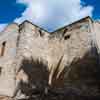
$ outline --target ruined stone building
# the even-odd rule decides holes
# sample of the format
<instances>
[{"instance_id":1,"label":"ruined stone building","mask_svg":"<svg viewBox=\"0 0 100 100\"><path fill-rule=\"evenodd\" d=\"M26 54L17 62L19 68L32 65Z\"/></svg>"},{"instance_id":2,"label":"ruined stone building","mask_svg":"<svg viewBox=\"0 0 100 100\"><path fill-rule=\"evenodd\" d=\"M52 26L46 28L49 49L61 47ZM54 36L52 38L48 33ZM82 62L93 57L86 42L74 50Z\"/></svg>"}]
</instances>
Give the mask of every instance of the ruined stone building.
<instances>
[{"instance_id":1,"label":"ruined stone building","mask_svg":"<svg viewBox=\"0 0 100 100\"><path fill-rule=\"evenodd\" d=\"M97 43L99 42L99 37L97 36L99 31L100 23L96 22L94 22L90 17L86 17L82 19L75 22L71 24L61 28L53 32L49 32L35 25L28 21L25 21L21 24L20 25L13 23L7 26L0 34L0 95L13 96L17 86L17 84L19 80L15 78L20 67L21 63L23 59L28 59L32 58L35 60L44 61L42 62L48 65L48 71L55 69L55 67L61 58L62 58L60 67L58 73L58 77L65 67L67 68L72 62L82 58L86 55L89 57L86 57L83 65L87 64L89 67L88 61L90 64L89 59L94 58L93 60L95 60L97 55L95 48L95 45L98 49L98 47ZM53 71L51 71L50 75L49 76L49 84L52 84L52 77ZM67 79L67 74L65 74L64 76L65 82ZM96 41L96 36L98 37L98 41ZM25 80L29 79L26 76ZM33 73L33 77L34 75L36 73ZM92 64L93 61L91 61ZM36 76L39 77L41 76Z\"/></svg>"}]
</instances>

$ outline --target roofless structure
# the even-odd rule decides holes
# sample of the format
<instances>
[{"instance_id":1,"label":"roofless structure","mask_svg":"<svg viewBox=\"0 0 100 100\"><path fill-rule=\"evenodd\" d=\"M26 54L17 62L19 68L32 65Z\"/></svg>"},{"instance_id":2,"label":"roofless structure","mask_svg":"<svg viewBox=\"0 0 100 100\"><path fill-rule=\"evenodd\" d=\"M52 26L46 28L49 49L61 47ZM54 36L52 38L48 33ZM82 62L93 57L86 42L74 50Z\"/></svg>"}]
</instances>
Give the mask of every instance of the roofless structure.
<instances>
[{"instance_id":1,"label":"roofless structure","mask_svg":"<svg viewBox=\"0 0 100 100\"><path fill-rule=\"evenodd\" d=\"M83 66L87 67L90 66L94 66L95 68L95 64L93 61L97 60L97 53L96 48L97 48L99 53L99 46L100 42L99 39L100 23L96 22L94 22L90 17L86 17L73 23L69 25L63 27L52 32L51 33L35 25L28 21L24 21L22 24L18 25L14 23L13 23L9 25L1 32L0 37L0 95L3 96L13 96L20 81L28 82L29 77L26 72L25 74L24 67L18 76L19 69L21 68L22 61L26 59L30 59L42 61L47 67L48 73L49 71L48 83L52 86L57 87L55 86L62 88L60 87L66 86L66 83L68 79L68 72L71 65L73 69L76 66ZM43 76L44 72L39 74L39 70L37 70L34 66L30 68L33 70L32 75L34 76L38 76L33 78L33 83L39 82L44 79ZM56 66L60 60L60 65L56 75L55 77L59 79L53 79L54 71L56 68ZM79 59L81 60L73 66L72 63L78 60ZM63 71L64 70L67 72L63 75L62 73ZM63 77L64 78L60 78L58 77L62 74ZM28 69L29 65L27 65Z\"/></svg>"}]
</instances>

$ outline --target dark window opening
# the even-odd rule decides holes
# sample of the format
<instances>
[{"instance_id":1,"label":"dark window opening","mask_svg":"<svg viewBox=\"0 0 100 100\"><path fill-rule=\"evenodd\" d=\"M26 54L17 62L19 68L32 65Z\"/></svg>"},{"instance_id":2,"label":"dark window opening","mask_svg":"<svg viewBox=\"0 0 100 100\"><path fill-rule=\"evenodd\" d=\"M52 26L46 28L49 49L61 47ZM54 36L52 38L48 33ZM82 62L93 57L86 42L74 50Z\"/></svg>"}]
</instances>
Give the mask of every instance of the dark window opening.
<instances>
[{"instance_id":1,"label":"dark window opening","mask_svg":"<svg viewBox=\"0 0 100 100\"><path fill-rule=\"evenodd\" d=\"M44 35L40 29L39 32L41 37Z\"/></svg>"},{"instance_id":2,"label":"dark window opening","mask_svg":"<svg viewBox=\"0 0 100 100\"><path fill-rule=\"evenodd\" d=\"M63 33L63 37L64 35L68 30L67 28L66 28Z\"/></svg>"},{"instance_id":3,"label":"dark window opening","mask_svg":"<svg viewBox=\"0 0 100 100\"><path fill-rule=\"evenodd\" d=\"M63 38L66 40L70 38L70 35L68 35Z\"/></svg>"},{"instance_id":4,"label":"dark window opening","mask_svg":"<svg viewBox=\"0 0 100 100\"><path fill-rule=\"evenodd\" d=\"M0 74L1 76L2 69L0 66Z\"/></svg>"},{"instance_id":5,"label":"dark window opening","mask_svg":"<svg viewBox=\"0 0 100 100\"><path fill-rule=\"evenodd\" d=\"M1 56L4 56L5 50L6 42L4 42L2 43L1 52Z\"/></svg>"}]
</instances>

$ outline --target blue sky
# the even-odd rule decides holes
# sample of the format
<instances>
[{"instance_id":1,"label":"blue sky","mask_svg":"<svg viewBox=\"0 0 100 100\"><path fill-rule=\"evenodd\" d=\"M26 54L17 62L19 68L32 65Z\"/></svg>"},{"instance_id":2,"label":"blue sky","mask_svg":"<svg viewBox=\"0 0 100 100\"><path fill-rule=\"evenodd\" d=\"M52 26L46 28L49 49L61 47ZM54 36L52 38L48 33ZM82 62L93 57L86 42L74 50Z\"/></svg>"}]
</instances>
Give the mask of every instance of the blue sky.
<instances>
[{"instance_id":1,"label":"blue sky","mask_svg":"<svg viewBox=\"0 0 100 100\"><path fill-rule=\"evenodd\" d=\"M93 6L94 10L93 9L93 14L92 18L96 20L99 20L100 18L100 0L83 0L85 3L85 5L89 5Z\"/></svg>"},{"instance_id":2,"label":"blue sky","mask_svg":"<svg viewBox=\"0 0 100 100\"><path fill-rule=\"evenodd\" d=\"M58 28L68 24L74 21L89 15L89 17L90 15L93 19L98 20L100 19L100 0L0 0L0 30L1 30L8 24L14 22L19 23L19 24L25 20L28 20L48 30L48 31L52 31Z\"/></svg>"}]
</instances>

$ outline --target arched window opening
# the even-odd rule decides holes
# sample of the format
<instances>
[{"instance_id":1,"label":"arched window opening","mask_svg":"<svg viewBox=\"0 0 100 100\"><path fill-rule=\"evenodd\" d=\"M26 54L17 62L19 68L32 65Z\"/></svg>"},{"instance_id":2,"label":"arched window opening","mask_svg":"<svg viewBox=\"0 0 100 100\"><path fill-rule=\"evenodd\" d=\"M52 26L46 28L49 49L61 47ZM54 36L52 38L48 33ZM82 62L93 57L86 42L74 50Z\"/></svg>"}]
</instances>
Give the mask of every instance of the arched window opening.
<instances>
[{"instance_id":1,"label":"arched window opening","mask_svg":"<svg viewBox=\"0 0 100 100\"><path fill-rule=\"evenodd\" d=\"M42 31L40 29L39 32L41 37L44 35Z\"/></svg>"},{"instance_id":2,"label":"arched window opening","mask_svg":"<svg viewBox=\"0 0 100 100\"><path fill-rule=\"evenodd\" d=\"M0 76L2 73L2 67L0 65Z\"/></svg>"},{"instance_id":3,"label":"arched window opening","mask_svg":"<svg viewBox=\"0 0 100 100\"><path fill-rule=\"evenodd\" d=\"M2 45L1 50L1 54L0 55L3 56L4 56L5 50L6 42L3 42Z\"/></svg>"}]
</instances>

